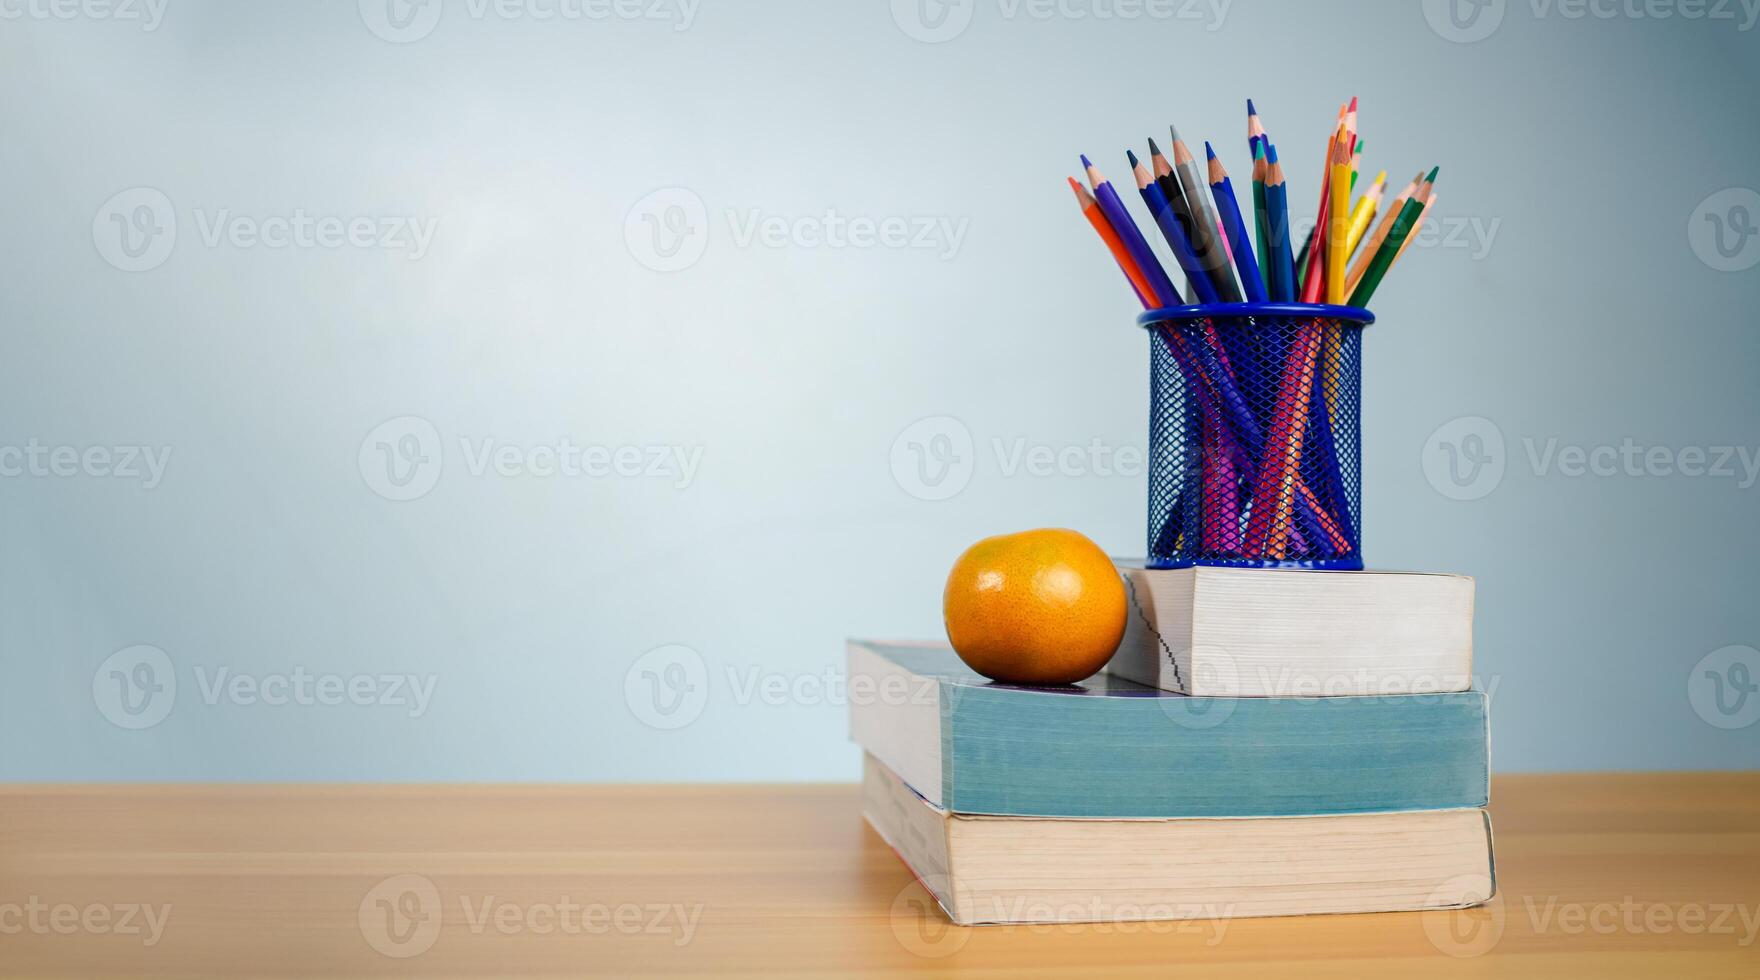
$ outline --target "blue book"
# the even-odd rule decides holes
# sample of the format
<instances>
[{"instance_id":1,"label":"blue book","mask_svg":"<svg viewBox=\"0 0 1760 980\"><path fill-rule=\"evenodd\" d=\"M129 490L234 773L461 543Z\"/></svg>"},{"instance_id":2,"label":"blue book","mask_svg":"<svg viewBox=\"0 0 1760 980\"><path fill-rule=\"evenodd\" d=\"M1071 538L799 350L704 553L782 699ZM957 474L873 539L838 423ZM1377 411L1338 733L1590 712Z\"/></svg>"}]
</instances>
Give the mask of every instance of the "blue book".
<instances>
[{"instance_id":1,"label":"blue book","mask_svg":"<svg viewBox=\"0 0 1760 980\"><path fill-rule=\"evenodd\" d=\"M1482 692L1305 698L1187 696L1103 674L1067 688L1031 688L994 683L969 670L949 648L852 641L849 646L849 691L852 738L931 804L954 813L1097 818L1156 818L1300 816L1484 807L1488 798L1487 700Z\"/></svg>"}]
</instances>

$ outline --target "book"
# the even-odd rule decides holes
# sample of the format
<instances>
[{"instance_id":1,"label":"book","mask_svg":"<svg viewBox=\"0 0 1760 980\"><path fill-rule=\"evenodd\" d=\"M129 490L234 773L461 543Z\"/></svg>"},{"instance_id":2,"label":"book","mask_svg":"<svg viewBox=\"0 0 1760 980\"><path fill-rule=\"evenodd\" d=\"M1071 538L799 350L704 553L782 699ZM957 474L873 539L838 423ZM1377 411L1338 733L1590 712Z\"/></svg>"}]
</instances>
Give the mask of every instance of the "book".
<instances>
[{"instance_id":1,"label":"book","mask_svg":"<svg viewBox=\"0 0 1760 980\"><path fill-rule=\"evenodd\" d=\"M894 849L955 924L1133 921L1460 908L1487 902L1496 891L1489 817L1482 809L1460 809L1338 816L1131 820L1003 817L953 813L922 798L871 755L864 762L863 814L868 823Z\"/></svg>"},{"instance_id":2,"label":"book","mask_svg":"<svg viewBox=\"0 0 1760 980\"><path fill-rule=\"evenodd\" d=\"M1146 569L1137 564L1120 563L1131 607L1126 632L1106 671L1139 683L1185 694L1236 697L1364 696L1465 691L1471 687L1474 579L1459 575L1394 572L1331 572L1220 568Z\"/></svg>"},{"instance_id":3,"label":"book","mask_svg":"<svg viewBox=\"0 0 1760 980\"><path fill-rule=\"evenodd\" d=\"M1027 688L991 682L968 669L947 646L850 642L848 652L851 737L932 803L961 813L1065 817L1230 817L1307 815L1480 807L1488 797L1487 699L1480 692L1336 698L1213 698L1175 694L1102 673L1069 688Z\"/></svg>"}]
</instances>

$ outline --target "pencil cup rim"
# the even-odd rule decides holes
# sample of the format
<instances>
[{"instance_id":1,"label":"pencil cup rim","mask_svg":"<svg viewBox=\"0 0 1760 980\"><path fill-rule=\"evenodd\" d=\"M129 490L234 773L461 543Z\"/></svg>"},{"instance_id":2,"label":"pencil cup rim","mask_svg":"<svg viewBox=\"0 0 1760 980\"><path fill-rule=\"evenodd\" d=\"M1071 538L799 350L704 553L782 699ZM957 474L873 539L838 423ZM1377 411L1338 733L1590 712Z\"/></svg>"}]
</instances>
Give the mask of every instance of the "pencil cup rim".
<instances>
[{"instance_id":1,"label":"pencil cup rim","mask_svg":"<svg viewBox=\"0 0 1760 980\"><path fill-rule=\"evenodd\" d=\"M1235 321L1264 317L1327 319L1349 323L1365 327L1375 322L1374 314L1363 308L1339 305L1266 302L1186 305L1148 310L1137 316L1138 326L1151 328L1161 324L1202 320Z\"/></svg>"}]
</instances>

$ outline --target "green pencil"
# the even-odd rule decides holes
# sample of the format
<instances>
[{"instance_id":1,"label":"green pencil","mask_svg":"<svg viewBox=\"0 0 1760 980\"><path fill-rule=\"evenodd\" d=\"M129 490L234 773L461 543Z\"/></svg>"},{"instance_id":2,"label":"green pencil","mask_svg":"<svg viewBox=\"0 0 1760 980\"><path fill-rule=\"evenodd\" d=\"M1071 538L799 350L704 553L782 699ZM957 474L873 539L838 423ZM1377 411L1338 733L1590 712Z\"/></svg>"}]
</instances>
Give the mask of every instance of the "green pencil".
<instances>
[{"instance_id":1,"label":"green pencil","mask_svg":"<svg viewBox=\"0 0 1760 980\"><path fill-rule=\"evenodd\" d=\"M1256 252L1260 268L1268 278L1271 267L1269 256L1269 229L1265 183L1268 166L1262 139L1253 143L1252 193L1254 209Z\"/></svg>"},{"instance_id":2,"label":"green pencil","mask_svg":"<svg viewBox=\"0 0 1760 980\"><path fill-rule=\"evenodd\" d=\"M1432 170L1401 209L1387 236L1382 242L1368 268L1348 301L1351 306L1361 307L1368 303L1397 256L1423 210L1425 202L1432 192L1439 167Z\"/></svg>"}]
</instances>

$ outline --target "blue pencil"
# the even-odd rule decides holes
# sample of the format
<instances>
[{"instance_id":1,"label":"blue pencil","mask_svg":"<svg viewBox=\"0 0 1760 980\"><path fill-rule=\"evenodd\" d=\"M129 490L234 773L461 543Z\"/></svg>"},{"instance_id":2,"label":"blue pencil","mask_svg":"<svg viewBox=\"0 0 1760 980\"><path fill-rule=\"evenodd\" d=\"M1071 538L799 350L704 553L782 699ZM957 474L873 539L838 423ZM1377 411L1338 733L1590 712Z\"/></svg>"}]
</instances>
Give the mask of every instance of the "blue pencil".
<instances>
[{"instance_id":1,"label":"blue pencil","mask_svg":"<svg viewBox=\"0 0 1760 980\"><path fill-rule=\"evenodd\" d=\"M1290 221L1285 176L1274 144L1266 143L1268 165L1266 184L1266 195L1273 270L1271 298L1279 302L1294 302L1296 298L1295 269L1290 230Z\"/></svg>"},{"instance_id":2,"label":"blue pencil","mask_svg":"<svg viewBox=\"0 0 1760 980\"><path fill-rule=\"evenodd\" d=\"M1210 184L1222 227L1229 240L1230 251L1235 261L1246 299L1251 302L1266 302L1267 292L1255 254L1253 241L1248 236L1231 181L1209 142L1205 141Z\"/></svg>"},{"instance_id":3,"label":"blue pencil","mask_svg":"<svg viewBox=\"0 0 1760 980\"><path fill-rule=\"evenodd\" d=\"M1160 187L1150 176L1148 170L1128 149L1127 153L1140 194L1173 253L1177 262L1186 275L1193 293L1193 303L1214 303L1218 301L1216 293L1203 269L1170 201Z\"/></svg>"},{"instance_id":4,"label":"blue pencil","mask_svg":"<svg viewBox=\"0 0 1760 980\"><path fill-rule=\"evenodd\" d=\"M1153 299L1161 307L1181 305L1182 301L1178 292L1111 185L1084 154L1081 161L1089 179L1096 201L1157 295Z\"/></svg>"}]
</instances>

